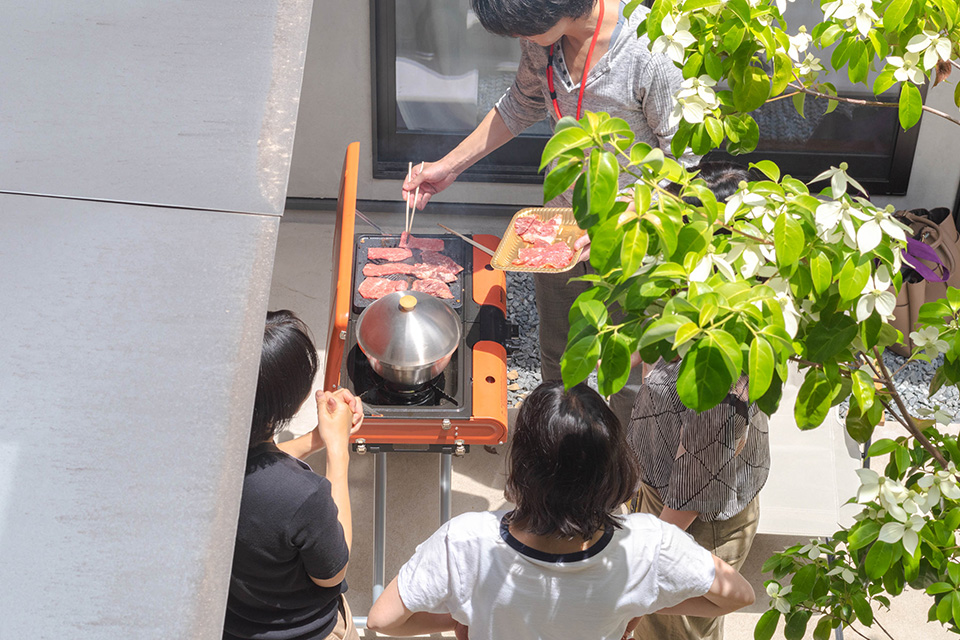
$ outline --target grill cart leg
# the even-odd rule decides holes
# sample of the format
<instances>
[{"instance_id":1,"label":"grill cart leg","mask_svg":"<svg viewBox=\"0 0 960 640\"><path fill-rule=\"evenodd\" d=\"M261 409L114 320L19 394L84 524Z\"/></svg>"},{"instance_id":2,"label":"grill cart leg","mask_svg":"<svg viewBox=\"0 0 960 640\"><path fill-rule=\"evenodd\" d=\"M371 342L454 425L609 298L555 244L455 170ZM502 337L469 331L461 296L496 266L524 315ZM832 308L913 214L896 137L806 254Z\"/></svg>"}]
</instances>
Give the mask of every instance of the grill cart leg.
<instances>
[{"instance_id":1,"label":"grill cart leg","mask_svg":"<svg viewBox=\"0 0 960 640\"><path fill-rule=\"evenodd\" d=\"M386 452L379 451L374 454L375 463L374 470L374 537L373 560L373 601L376 601L384 590L385 572L385 526L387 467Z\"/></svg>"},{"instance_id":2,"label":"grill cart leg","mask_svg":"<svg viewBox=\"0 0 960 640\"><path fill-rule=\"evenodd\" d=\"M448 450L443 450L440 455L440 476L439 480L440 488L440 525L444 524L450 519L451 507L451 490L452 468L452 451Z\"/></svg>"}]
</instances>

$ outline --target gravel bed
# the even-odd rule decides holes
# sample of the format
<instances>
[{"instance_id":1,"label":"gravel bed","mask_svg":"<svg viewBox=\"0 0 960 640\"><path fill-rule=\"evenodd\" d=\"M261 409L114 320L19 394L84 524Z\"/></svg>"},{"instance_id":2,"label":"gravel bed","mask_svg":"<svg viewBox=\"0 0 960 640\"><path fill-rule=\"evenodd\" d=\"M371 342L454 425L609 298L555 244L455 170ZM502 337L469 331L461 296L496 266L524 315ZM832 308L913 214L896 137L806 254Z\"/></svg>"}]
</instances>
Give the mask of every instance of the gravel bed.
<instances>
[{"instance_id":1,"label":"gravel bed","mask_svg":"<svg viewBox=\"0 0 960 640\"><path fill-rule=\"evenodd\" d=\"M931 397L928 396L929 385L935 371L943 362L942 354L931 363L912 361L894 376L894 382L904 402L912 414L916 416L916 409L933 410L938 404L940 409L953 416L955 423L960 415L960 396L956 387L944 387ZM885 350L883 356L884 364L891 373L897 371L907 360L889 350ZM848 401L844 400L839 406L840 419L845 419L848 408Z\"/></svg>"},{"instance_id":2,"label":"gravel bed","mask_svg":"<svg viewBox=\"0 0 960 640\"><path fill-rule=\"evenodd\" d=\"M508 357L508 391L508 407L517 407L526 395L541 383L539 346L538 341L539 319L534 299L534 282L530 273L508 272L507 277L507 304L508 320L520 327L519 348ZM896 375L894 379L900 393L912 413L918 408L932 409L938 405L956 420L960 414L960 395L955 387L944 387L930 399L927 395L930 381L936 368L942 364L942 356L932 363L912 362ZM906 360L891 351L884 351L884 362L890 372L897 371ZM839 406L841 420L845 419L849 402L845 401ZM588 383L596 389L596 374L592 373Z\"/></svg>"},{"instance_id":3,"label":"gravel bed","mask_svg":"<svg viewBox=\"0 0 960 640\"><path fill-rule=\"evenodd\" d=\"M508 407L518 407L527 394L539 385L541 381L539 343L539 318L536 307L534 282L531 274L522 272L507 272L507 317L508 321L519 326L519 348L507 358L508 376ZM587 382L591 387L596 388L596 372L590 375Z\"/></svg>"}]
</instances>

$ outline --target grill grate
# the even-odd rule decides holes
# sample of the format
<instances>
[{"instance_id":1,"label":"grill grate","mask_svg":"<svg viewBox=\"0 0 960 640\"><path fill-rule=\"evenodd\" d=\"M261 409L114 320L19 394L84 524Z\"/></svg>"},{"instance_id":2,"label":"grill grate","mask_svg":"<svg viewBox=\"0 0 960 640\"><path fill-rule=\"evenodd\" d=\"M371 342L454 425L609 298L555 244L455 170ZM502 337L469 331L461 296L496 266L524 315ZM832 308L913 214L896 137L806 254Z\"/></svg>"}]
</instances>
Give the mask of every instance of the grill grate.
<instances>
[{"instance_id":1,"label":"grill grate","mask_svg":"<svg viewBox=\"0 0 960 640\"><path fill-rule=\"evenodd\" d=\"M375 301L362 297L359 292L359 285L365 278L362 272L363 266L369 262L382 265L387 261L377 260L368 260L367 255L369 247L398 247L400 240L399 235L364 235L358 237L355 252L354 280L355 284L353 300L354 307L358 310L364 309ZM418 238L439 238L444 240L445 246L443 253L465 269L457 274L457 281L447 284L454 298L441 300L455 309L461 308L463 300L463 279L469 268L465 250L468 245L454 235L419 235ZM411 286L416 279L413 275L393 274L381 277L390 280L405 280ZM420 258L421 250L413 249L413 257L401 262L412 265L421 262Z\"/></svg>"}]
</instances>

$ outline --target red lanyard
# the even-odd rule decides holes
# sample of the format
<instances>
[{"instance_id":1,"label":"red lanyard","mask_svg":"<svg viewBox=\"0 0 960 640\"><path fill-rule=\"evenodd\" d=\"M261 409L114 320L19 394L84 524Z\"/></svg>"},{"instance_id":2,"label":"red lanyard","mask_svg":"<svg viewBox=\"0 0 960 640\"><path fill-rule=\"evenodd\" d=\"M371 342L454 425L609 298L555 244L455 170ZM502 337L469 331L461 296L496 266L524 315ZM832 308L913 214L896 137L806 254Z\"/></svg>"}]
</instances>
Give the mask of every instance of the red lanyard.
<instances>
[{"instance_id":1,"label":"red lanyard","mask_svg":"<svg viewBox=\"0 0 960 640\"><path fill-rule=\"evenodd\" d=\"M599 15L597 25L594 32L583 69L579 92L576 117L579 120L582 114L582 105L584 90L592 56L603 20L604 12L604 4L605 0L599 0ZM554 45L550 45L546 73L547 82L550 96L558 119L563 118L558 104L553 75Z\"/></svg>"}]
</instances>

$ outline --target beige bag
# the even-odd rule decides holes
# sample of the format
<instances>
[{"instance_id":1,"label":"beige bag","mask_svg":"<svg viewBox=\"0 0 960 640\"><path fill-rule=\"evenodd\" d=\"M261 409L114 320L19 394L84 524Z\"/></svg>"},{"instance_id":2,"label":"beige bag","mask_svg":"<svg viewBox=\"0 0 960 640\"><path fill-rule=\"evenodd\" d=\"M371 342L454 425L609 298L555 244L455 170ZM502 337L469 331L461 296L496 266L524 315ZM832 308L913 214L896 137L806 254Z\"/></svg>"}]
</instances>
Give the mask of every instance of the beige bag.
<instances>
[{"instance_id":1,"label":"beige bag","mask_svg":"<svg viewBox=\"0 0 960 640\"><path fill-rule=\"evenodd\" d=\"M903 270L903 282L898 297L892 325L904 334L904 343L889 347L895 352L903 356L909 356L913 346L908 334L914 331L920 307L927 302L945 298L947 287L960 288L960 235L955 217L949 209L941 207L932 210L918 209L897 212L895 216L913 230L913 240L918 241L928 248L909 242Z\"/></svg>"}]
</instances>

